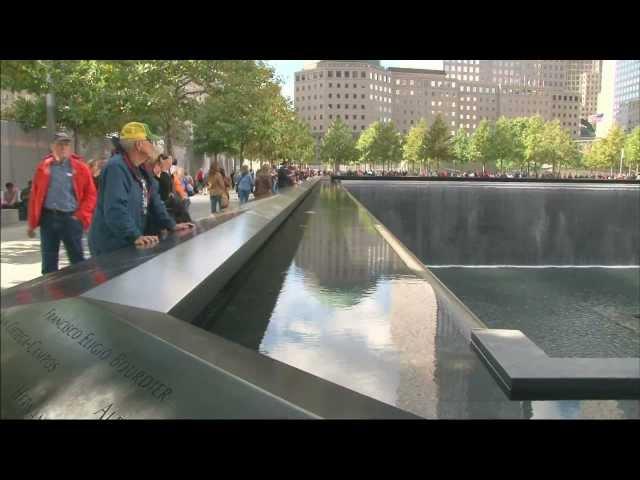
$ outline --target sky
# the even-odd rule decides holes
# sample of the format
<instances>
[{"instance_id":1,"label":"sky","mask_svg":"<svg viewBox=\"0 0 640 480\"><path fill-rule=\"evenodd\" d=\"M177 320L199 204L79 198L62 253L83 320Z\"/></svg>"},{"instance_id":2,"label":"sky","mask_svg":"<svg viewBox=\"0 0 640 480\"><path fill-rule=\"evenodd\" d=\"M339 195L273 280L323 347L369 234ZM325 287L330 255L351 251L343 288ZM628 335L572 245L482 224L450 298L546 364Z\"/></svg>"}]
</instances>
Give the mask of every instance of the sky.
<instances>
[{"instance_id":1,"label":"sky","mask_svg":"<svg viewBox=\"0 0 640 480\"><path fill-rule=\"evenodd\" d=\"M281 78L283 84L282 89L282 94L293 100L294 86L294 73L303 69L304 65L312 60L268 60L265 62L275 68L276 75ZM422 68L425 69L443 69L443 60L381 60L382 67Z\"/></svg>"}]
</instances>

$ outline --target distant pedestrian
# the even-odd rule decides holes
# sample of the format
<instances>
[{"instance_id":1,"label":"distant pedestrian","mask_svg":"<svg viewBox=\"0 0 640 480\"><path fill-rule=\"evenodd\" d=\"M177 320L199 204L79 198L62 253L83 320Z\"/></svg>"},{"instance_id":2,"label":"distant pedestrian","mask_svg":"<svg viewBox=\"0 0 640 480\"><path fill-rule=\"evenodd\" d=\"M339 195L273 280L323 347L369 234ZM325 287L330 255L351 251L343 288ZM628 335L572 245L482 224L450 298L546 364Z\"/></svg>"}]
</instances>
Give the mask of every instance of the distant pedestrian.
<instances>
[{"instance_id":1,"label":"distant pedestrian","mask_svg":"<svg viewBox=\"0 0 640 480\"><path fill-rule=\"evenodd\" d=\"M2 202L1 207L7 209L15 209L19 208L20 198L20 191L16 185L11 182L5 183L5 190L2 195Z\"/></svg>"},{"instance_id":2,"label":"distant pedestrian","mask_svg":"<svg viewBox=\"0 0 640 480\"><path fill-rule=\"evenodd\" d=\"M40 227L41 235L42 274L58 271L60 241L64 245L71 263L75 264L84 260L82 241L83 232L89 229L96 204L96 191L91 172L82 157L72 152L71 143L72 138L66 132L58 132L54 137L50 153L43 158L36 168L33 180L28 210L28 236L32 239L35 235L35 229Z\"/></svg>"},{"instance_id":3,"label":"distant pedestrian","mask_svg":"<svg viewBox=\"0 0 640 480\"><path fill-rule=\"evenodd\" d=\"M241 168L241 176L238 182L237 191L241 205L248 202L250 194L253 188L254 183L247 166L243 165Z\"/></svg>"},{"instance_id":4,"label":"distant pedestrian","mask_svg":"<svg viewBox=\"0 0 640 480\"><path fill-rule=\"evenodd\" d=\"M208 177L208 181L207 181L211 205L211 213L217 213L222 207L222 198L226 190L226 186L218 165L214 164L211 168Z\"/></svg>"},{"instance_id":5,"label":"distant pedestrian","mask_svg":"<svg viewBox=\"0 0 640 480\"><path fill-rule=\"evenodd\" d=\"M254 196L256 200L259 199L264 198L272 194L272 181L270 172L268 164L264 164L258 172L255 183L255 187Z\"/></svg>"},{"instance_id":6,"label":"distant pedestrian","mask_svg":"<svg viewBox=\"0 0 640 480\"><path fill-rule=\"evenodd\" d=\"M226 176L224 168L220 167L220 173L224 181L225 187L223 194L221 198L221 209L224 209L228 207L230 202L229 190L232 188L232 183L230 177Z\"/></svg>"}]
</instances>

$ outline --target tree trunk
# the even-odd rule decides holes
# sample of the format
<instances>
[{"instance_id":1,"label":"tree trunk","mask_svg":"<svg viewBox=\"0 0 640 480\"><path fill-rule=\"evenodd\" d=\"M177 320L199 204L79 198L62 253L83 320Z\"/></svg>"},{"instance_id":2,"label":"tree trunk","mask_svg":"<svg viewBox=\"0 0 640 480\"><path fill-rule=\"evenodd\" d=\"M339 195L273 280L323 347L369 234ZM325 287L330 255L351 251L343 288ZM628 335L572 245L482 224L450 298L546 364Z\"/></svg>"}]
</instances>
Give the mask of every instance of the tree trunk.
<instances>
[{"instance_id":1,"label":"tree trunk","mask_svg":"<svg viewBox=\"0 0 640 480\"><path fill-rule=\"evenodd\" d=\"M170 133L165 134L165 153L168 155L173 156L173 147L172 138Z\"/></svg>"},{"instance_id":2,"label":"tree trunk","mask_svg":"<svg viewBox=\"0 0 640 480\"><path fill-rule=\"evenodd\" d=\"M79 154L78 150L79 146L79 141L77 128L72 130L74 141L74 152L77 154Z\"/></svg>"}]
</instances>

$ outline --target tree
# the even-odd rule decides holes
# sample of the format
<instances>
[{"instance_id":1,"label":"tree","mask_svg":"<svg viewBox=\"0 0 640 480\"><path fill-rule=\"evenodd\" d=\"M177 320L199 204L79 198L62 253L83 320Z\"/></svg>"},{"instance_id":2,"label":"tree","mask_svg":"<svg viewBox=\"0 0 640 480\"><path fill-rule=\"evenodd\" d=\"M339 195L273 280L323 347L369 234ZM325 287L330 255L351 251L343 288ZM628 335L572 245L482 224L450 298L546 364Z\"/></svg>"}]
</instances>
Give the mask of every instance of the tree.
<instances>
[{"instance_id":1,"label":"tree","mask_svg":"<svg viewBox=\"0 0 640 480\"><path fill-rule=\"evenodd\" d=\"M276 126L286 115L287 106L280 94L280 89L274 78L273 71L260 62L248 61L229 61L218 68L219 75L207 91L202 107L197 109L194 116L194 146L199 152L214 153L230 153L243 161L247 152L254 158L262 156L274 156L276 149L274 141L278 133ZM236 166L234 157L234 171Z\"/></svg>"},{"instance_id":2,"label":"tree","mask_svg":"<svg viewBox=\"0 0 640 480\"><path fill-rule=\"evenodd\" d=\"M333 164L334 168L334 173L338 173L340 164L350 164L356 160L358 156L358 151L356 148L356 143L351 132L346 124L342 120L338 119L332 123L323 139L321 150L322 158L327 162Z\"/></svg>"},{"instance_id":3,"label":"tree","mask_svg":"<svg viewBox=\"0 0 640 480\"><path fill-rule=\"evenodd\" d=\"M594 143L585 158L585 163L589 168L598 170L609 169L612 174L614 169L619 167L621 159L622 149L625 143L625 136L623 130L617 125L613 125L605 138Z\"/></svg>"},{"instance_id":4,"label":"tree","mask_svg":"<svg viewBox=\"0 0 640 480\"><path fill-rule=\"evenodd\" d=\"M373 148L380 126L380 122L376 121L369 125L360 135L357 141L356 148L359 153L359 160L364 163L366 169L370 166L372 170L375 168L376 161L377 161L375 149Z\"/></svg>"},{"instance_id":5,"label":"tree","mask_svg":"<svg viewBox=\"0 0 640 480\"><path fill-rule=\"evenodd\" d=\"M505 117L500 117L495 124L493 135L494 151L495 157L499 164L499 172L504 173L505 168L512 169L516 161L518 146L518 133L514 127L513 121Z\"/></svg>"},{"instance_id":6,"label":"tree","mask_svg":"<svg viewBox=\"0 0 640 480\"><path fill-rule=\"evenodd\" d=\"M471 152L473 152L474 160L480 160L484 174L486 166L495 156L493 133L493 128L487 120L481 120L471 137Z\"/></svg>"},{"instance_id":7,"label":"tree","mask_svg":"<svg viewBox=\"0 0 640 480\"><path fill-rule=\"evenodd\" d=\"M605 139L601 139L593 142L588 150L584 156L584 166L592 170L601 170L606 168L605 157L604 152L605 148Z\"/></svg>"},{"instance_id":8,"label":"tree","mask_svg":"<svg viewBox=\"0 0 640 480\"><path fill-rule=\"evenodd\" d=\"M425 152L427 157L435 161L436 165L436 170L438 170L440 162L448 160L452 156L450 140L452 139L449 130L442 117L439 113L434 121L434 122L428 130L425 141Z\"/></svg>"},{"instance_id":9,"label":"tree","mask_svg":"<svg viewBox=\"0 0 640 480\"><path fill-rule=\"evenodd\" d=\"M612 174L615 167L616 170L620 164L622 152L624 146L625 140L624 132L619 125L615 124L610 130L605 140L604 151L604 162L611 170Z\"/></svg>"},{"instance_id":10,"label":"tree","mask_svg":"<svg viewBox=\"0 0 640 480\"><path fill-rule=\"evenodd\" d=\"M529 118L525 117L515 118L510 120L510 127L512 131L512 136L513 144L511 164L512 168L515 167L520 171L524 171L526 164L526 148L524 143L525 133L527 129Z\"/></svg>"},{"instance_id":11,"label":"tree","mask_svg":"<svg viewBox=\"0 0 640 480\"><path fill-rule=\"evenodd\" d=\"M424 167L428 160L425 147L428 128L427 123L425 119L421 119L418 124L410 129L406 136L403 148L403 158L407 163L412 173L416 173L417 170Z\"/></svg>"},{"instance_id":12,"label":"tree","mask_svg":"<svg viewBox=\"0 0 640 480\"><path fill-rule=\"evenodd\" d=\"M524 136L523 140L524 148L524 156L527 167L527 173L528 175L532 166L537 176L538 176L540 166L544 163L547 152L545 145L544 131L545 123L541 116L537 115L527 119L527 124L524 130Z\"/></svg>"},{"instance_id":13,"label":"tree","mask_svg":"<svg viewBox=\"0 0 640 480\"><path fill-rule=\"evenodd\" d=\"M640 125L627 135L625 142L624 153L625 165L630 169L635 168L637 175L640 165Z\"/></svg>"},{"instance_id":14,"label":"tree","mask_svg":"<svg viewBox=\"0 0 640 480\"><path fill-rule=\"evenodd\" d=\"M121 76L112 63L93 61L2 61L2 87L8 90L27 93L28 95L16 101L10 115L25 129L39 128L46 125L45 94L51 92L56 96L56 113L57 127L67 128L74 133L77 148L78 135L93 136L102 136L117 129L117 125L124 117L124 111L116 107L115 99L120 93Z\"/></svg>"},{"instance_id":15,"label":"tree","mask_svg":"<svg viewBox=\"0 0 640 480\"><path fill-rule=\"evenodd\" d=\"M546 153L546 160L552 163L552 171L555 176L559 176L562 167L573 166L577 166L580 156L580 154L577 146L566 129L562 128L558 119L551 122L548 122L544 125L543 134L544 149Z\"/></svg>"},{"instance_id":16,"label":"tree","mask_svg":"<svg viewBox=\"0 0 640 480\"><path fill-rule=\"evenodd\" d=\"M472 149L472 143L470 138L463 129L458 129L453 137L451 142L454 166L454 170L456 160L462 165L466 164L472 161L475 155Z\"/></svg>"}]
</instances>

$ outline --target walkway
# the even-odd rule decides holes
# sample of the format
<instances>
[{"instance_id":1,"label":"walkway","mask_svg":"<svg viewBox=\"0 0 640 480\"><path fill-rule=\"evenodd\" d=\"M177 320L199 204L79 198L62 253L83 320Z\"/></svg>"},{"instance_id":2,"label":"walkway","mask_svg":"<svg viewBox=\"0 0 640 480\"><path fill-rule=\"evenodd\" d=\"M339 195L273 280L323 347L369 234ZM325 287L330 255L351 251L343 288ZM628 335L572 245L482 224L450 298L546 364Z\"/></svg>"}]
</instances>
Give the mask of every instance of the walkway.
<instances>
[{"instance_id":1,"label":"walkway","mask_svg":"<svg viewBox=\"0 0 640 480\"><path fill-rule=\"evenodd\" d=\"M32 239L27 236L27 222L20 222L20 224L1 228L1 237L0 291L6 289L35 278L41 276L41 260L39 230L36 230L36 237ZM194 221L210 216L210 202L208 196L199 194L191 197L190 213ZM70 264L64 248L61 244L59 265L62 269ZM229 211L238 207L238 196L233 190L230 194L230 200ZM83 242L86 257L90 256L85 233Z\"/></svg>"}]
</instances>

